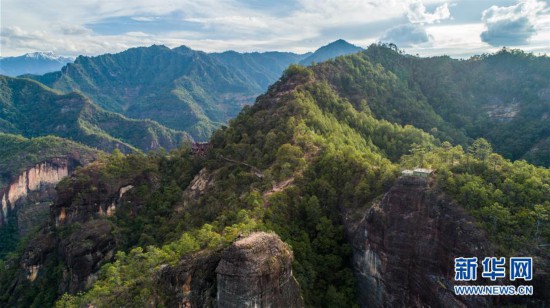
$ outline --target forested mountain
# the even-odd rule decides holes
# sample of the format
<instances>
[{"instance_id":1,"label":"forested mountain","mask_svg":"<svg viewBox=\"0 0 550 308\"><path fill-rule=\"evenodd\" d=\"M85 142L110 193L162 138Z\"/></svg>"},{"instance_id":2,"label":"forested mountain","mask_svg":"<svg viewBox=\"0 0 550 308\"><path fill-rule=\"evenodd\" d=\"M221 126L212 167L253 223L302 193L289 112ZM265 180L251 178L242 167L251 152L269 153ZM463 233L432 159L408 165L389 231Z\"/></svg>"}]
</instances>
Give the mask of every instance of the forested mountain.
<instances>
[{"instance_id":1,"label":"forested mountain","mask_svg":"<svg viewBox=\"0 0 550 308\"><path fill-rule=\"evenodd\" d=\"M488 138L497 152L510 159L526 159L538 165L550 166L550 156L549 139L550 135L550 86L550 58L543 56L538 57L518 50L502 50L494 54L474 57L467 60L458 60L445 57L422 58L403 54L394 47L372 45L364 52L330 61L319 66L318 70L325 80L357 108L364 106L376 116L402 125L411 124L444 140L464 145L479 137Z\"/></svg>"},{"instance_id":2,"label":"forested mountain","mask_svg":"<svg viewBox=\"0 0 550 308\"><path fill-rule=\"evenodd\" d=\"M51 87L66 92L77 90L90 97L95 103L109 111L120 113L132 118L151 119L171 128L189 132L194 138L203 139L208 137L213 129L238 113L243 104L252 100L252 96L260 91L259 87L245 76L220 63L205 53L192 50L184 46L173 49L157 45L149 47L133 48L117 54L110 54L94 57L78 57L75 62L64 67L61 72L44 75L36 79Z\"/></svg>"},{"instance_id":3,"label":"forested mountain","mask_svg":"<svg viewBox=\"0 0 550 308\"><path fill-rule=\"evenodd\" d=\"M423 88L380 64L385 53L406 64L410 61L427 61L404 55L386 46L374 46L365 52L310 67L291 66L269 90L211 137L212 149L204 156L195 155L185 146L166 156L116 153L82 169L58 185L59 197L51 209L50 223L25 246L0 262L0 304L7 306L47 306L55 302L58 307L105 306L176 306L243 305L255 302L265 306L283 303L296 306L327 307L380 306L390 303L396 306L457 306L482 307L515 304L545 305L548 301L550 222L550 170L534 166L522 161L513 162L492 151L490 143L480 137L465 149L455 142L469 142L471 132L446 121L446 114L424 95ZM462 297L453 295L455 256L532 256L536 273L533 282L535 293L532 297ZM437 172L428 177L400 177L400 170L414 167L434 168ZM293 257L292 271L285 266ZM270 297L273 289L280 290L279 295ZM266 235L254 231L268 231L277 235ZM261 278L262 284L246 283ZM293 289L295 278L301 292ZM504 278L503 284L516 284ZM288 246L278 243L279 236Z\"/></svg>"},{"instance_id":4,"label":"forested mountain","mask_svg":"<svg viewBox=\"0 0 550 308\"><path fill-rule=\"evenodd\" d=\"M310 54L301 55L281 52L247 53L226 52L209 54L182 46L173 49L155 45L150 47L133 48L117 54L109 54L93 57L79 57L60 71L40 76L27 76L63 92L80 91L104 109L138 119L151 119L170 128L188 132L197 140L207 140L215 129L237 115L245 104L252 104L255 98L280 77L281 73L292 63L297 63ZM354 52L358 49L346 47L350 45L341 40L324 47L321 52L313 54L316 61L322 61L340 54Z\"/></svg>"},{"instance_id":5,"label":"forested mountain","mask_svg":"<svg viewBox=\"0 0 550 308\"><path fill-rule=\"evenodd\" d=\"M265 91L268 87L279 78L284 70L291 64L298 62L310 54L298 54L287 52L239 53L234 51L228 51L221 53L213 53L209 55L231 68L235 70L241 71L243 75L248 77L250 83L255 85L261 92Z\"/></svg>"},{"instance_id":6,"label":"forested mountain","mask_svg":"<svg viewBox=\"0 0 550 308\"><path fill-rule=\"evenodd\" d=\"M106 111L97 106L82 94L76 93L62 94L46 87L38 82L26 79L6 77L0 76L0 132L21 135L28 138L50 135L62 137L109 152L115 149L119 149L124 152L130 152L137 149L147 151L162 147L168 149L174 148L189 138L187 134L169 129L149 120L138 120L130 119L115 113Z\"/></svg>"},{"instance_id":7,"label":"forested mountain","mask_svg":"<svg viewBox=\"0 0 550 308\"><path fill-rule=\"evenodd\" d=\"M72 62L74 58L58 56L50 52L36 52L14 57L0 57L0 74L14 77L25 74L43 74L60 70L65 64Z\"/></svg>"}]
</instances>

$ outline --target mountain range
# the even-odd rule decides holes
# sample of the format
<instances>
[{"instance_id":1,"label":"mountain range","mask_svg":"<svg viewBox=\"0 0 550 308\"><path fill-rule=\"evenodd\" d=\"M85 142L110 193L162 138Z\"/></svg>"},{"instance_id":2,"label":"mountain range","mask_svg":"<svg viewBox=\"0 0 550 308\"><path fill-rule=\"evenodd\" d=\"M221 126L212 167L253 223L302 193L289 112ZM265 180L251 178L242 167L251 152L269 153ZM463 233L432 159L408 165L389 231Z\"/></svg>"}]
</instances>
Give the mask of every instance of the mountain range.
<instances>
[{"instance_id":1,"label":"mountain range","mask_svg":"<svg viewBox=\"0 0 550 308\"><path fill-rule=\"evenodd\" d=\"M310 66L291 65L252 106L246 107L227 125L217 130L210 139L211 148L203 155L195 155L191 147L182 147L166 155L122 155L119 151L80 168L57 185L58 196L51 206L49 221L19 250L0 262L0 304L7 306L60 306L65 307L106 306L219 306L239 307L258 302L258 306L310 307L410 307L441 307L544 306L549 302L550 254L547 244L550 239L550 170L520 160L512 161L495 152L487 139L474 137L474 132L493 138L493 126L510 132L510 122L536 118L531 108L537 108L539 118L547 111L545 94L547 58L509 50L461 61L443 57L425 59L407 55L391 46L373 45L363 52ZM454 285L477 285L483 280L460 282L455 281L455 257L464 256L482 258L495 255L504 257L531 256L535 273L530 283L536 291L531 297L493 296L459 296L452 291ZM500 106L512 101L517 105L509 113L500 113ZM503 143L497 146L514 151L516 145ZM504 285L517 284L506 277L498 281ZM415 174L400 171L421 167Z\"/></svg>"},{"instance_id":2,"label":"mountain range","mask_svg":"<svg viewBox=\"0 0 550 308\"><path fill-rule=\"evenodd\" d=\"M8 146L0 150L0 167L14 163L0 193L2 208L0 224L0 307L119 307L240 307L254 305L268 307L442 307L547 306L550 301L550 169L550 58L509 49L461 60L444 56L425 58L406 54L392 44L375 44L351 54L324 61L314 54L303 56L286 53L205 53L182 46L172 49L162 46L134 48L118 54L78 58L59 72L22 78L0 77L0 142ZM459 282L455 280L455 257L531 257L533 264L533 296L461 296L454 293L453 286L492 283L487 279ZM195 140L209 140L201 152L186 142L190 133ZM336 54L347 48L344 41L332 43ZM503 285L524 284L505 277L497 282ZM158 146L173 150L143 154ZM318 52L327 56L330 45ZM87 146L114 152L109 155Z\"/></svg>"},{"instance_id":3,"label":"mountain range","mask_svg":"<svg viewBox=\"0 0 550 308\"><path fill-rule=\"evenodd\" d=\"M84 96L78 93L61 94L33 80L0 76L0 132L19 135L29 138L42 136L53 135L75 141L101 150L110 152L117 149L127 153L139 150L148 151L160 148L171 149L176 147L189 138L187 134L168 129L151 120L136 120L127 118L119 114L106 111L96 105Z\"/></svg>"},{"instance_id":4,"label":"mountain range","mask_svg":"<svg viewBox=\"0 0 550 308\"><path fill-rule=\"evenodd\" d=\"M68 63L72 62L74 58L55 55L53 52L35 52L19 56L13 57L0 57L0 74L13 77L26 74L42 74L59 70Z\"/></svg>"},{"instance_id":5,"label":"mountain range","mask_svg":"<svg viewBox=\"0 0 550 308\"><path fill-rule=\"evenodd\" d=\"M79 91L103 108L109 111L120 113L131 118L153 120L170 128L187 132L196 140L206 140L215 129L237 115L244 105L253 103L256 96L265 91L270 84L277 80L284 69L293 63L298 63L306 57L313 57L318 60L326 60L356 50L355 46L343 41L338 41L321 48L313 54L300 55L280 52L252 53L243 53L229 52L209 54L191 49L184 46L172 49L156 45L144 48L133 48L117 54L108 54L95 57L78 57L74 62L67 65L59 72L51 73L41 76L29 76L53 88L64 92Z\"/></svg>"}]
</instances>

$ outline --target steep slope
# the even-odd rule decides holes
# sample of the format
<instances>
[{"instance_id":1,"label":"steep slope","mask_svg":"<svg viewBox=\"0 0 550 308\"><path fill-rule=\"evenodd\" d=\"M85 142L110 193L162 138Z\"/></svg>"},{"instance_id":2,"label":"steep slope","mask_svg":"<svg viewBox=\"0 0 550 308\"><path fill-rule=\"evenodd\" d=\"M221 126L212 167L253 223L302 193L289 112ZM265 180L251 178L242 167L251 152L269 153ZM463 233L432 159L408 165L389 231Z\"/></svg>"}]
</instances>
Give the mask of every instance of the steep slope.
<instances>
[{"instance_id":1,"label":"steep slope","mask_svg":"<svg viewBox=\"0 0 550 308\"><path fill-rule=\"evenodd\" d=\"M311 54L300 61L299 63L306 66L315 63L319 63L341 56L356 53L363 50L363 48L356 46L345 41L345 40L340 39L331 43L321 47Z\"/></svg>"},{"instance_id":2,"label":"steep slope","mask_svg":"<svg viewBox=\"0 0 550 308\"><path fill-rule=\"evenodd\" d=\"M77 166L84 165L94 160L100 155L98 151L65 139L50 136L38 138L28 139L18 136L0 133L0 202L1 206L0 217L0 258L15 248L20 238L48 221L49 206L55 197L55 185L64 177L72 173Z\"/></svg>"},{"instance_id":3,"label":"steep slope","mask_svg":"<svg viewBox=\"0 0 550 308\"><path fill-rule=\"evenodd\" d=\"M487 238L487 234L477 227L475 220L427 179L414 177L401 177L383 198L370 209L356 229L350 231L353 235L354 257L354 267L358 277L358 300L361 306L384 307L459 307L463 306L478 307L488 306L490 302L487 298L479 297L462 298L454 296L453 290L454 257L459 256L475 256L479 259L495 254Z\"/></svg>"},{"instance_id":4,"label":"steep slope","mask_svg":"<svg viewBox=\"0 0 550 308\"><path fill-rule=\"evenodd\" d=\"M0 77L0 87L1 91L0 102L0 132L22 135L26 137L33 137L49 135L54 135L82 143L109 152L117 148L124 152L129 152L138 149L146 151L162 147L169 149L176 147L188 138L186 134L168 129L153 121L128 119L120 115L102 110L81 94L73 93L63 95L53 91L34 81L24 79L5 77Z\"/></svg>"},{"instance_id":5,"label":"steep slope","mask_svg":"<svg viewBox=\"0 0 550 308\"><path fill-rule=\"evenodd\" d=\"M241 245L250 251L232 261L231 272L216 262L220 251L236 245L258 230L275 232L291 249L294 257L292 272L298 283L306 306L325 307L350 307L360 304L375 305L361 275L372 268L374 258L359 259L355 256L386 255L397 259L383 260L390 271L376 271L389 280L396 278L394 268L412 279L400 285L408 292L400 292L379 286L377 290L395 303L432 303L446 296L461 306L488 306L511 303L541 305L548 302L549 252L544 243L549 241L550 171L524 162L511 162L492 152L482 139L477 141L468 153L413 126L394 124L375 115L377 92L362 97L357 105L327 79L327 69L337 61L308 68L293 65L253 106L244 108L240 115L212 136L210 151L204 156L193 156L191 150L182 148L166 156L114 155L80 170L59 185L59 200L51 207L50 228L43 229L22 252L5 260L0 278L0 303L7 306L49 305L54 301L69 307L122 305L145 306L160 303L213 303L218 295L211 286L221 286L221 292L247 289L250 285L241 281L259 278L244 275L256 264L264 264L265 253L251 254L257 246ZM533 282L536 294L530 298L492 297L475 301L448 292L454 277L449 263L459 251L447 248L460 231L469 231L476 243L464 243L463 253L494 253L499 256L533 256L536 278ZM403 266L421 247L434 247L438 258L429 259L434 281L426 281L415 266ZM436 168L438 172L418 185L403 187L407 180L398 179L400 169L415 166ZM396 78L387 71L369 63L357 62L382 89ZM289 272L280 259L274 258L270 273ZM231 275L235 285L220 284L218 275ZM278 285L273 277L290 277L268 274L261 285ZM406 233L413 241L399 241L399 232ZM381 240L384 230L388 230L388 241ZM214 266L218 269L215 280L210 273ZM340 73L353 76L356 69ZM449 218L437 220L438 212ZM417 288L417 282L430 288ZM418 237L410 237L416 229Z\"/></svg>"},{"instance_id":6,"label":"steep slope","mask_svg":"<svg viewBox=\"0 0 550 308\"><path fill-rule=\"evenodd\" d=\"M376 115L398 123L415 125L440 137L464 145L465 137L474 139L480 137L488 139L494 146L497 152L511 159L525 159L543 166L550 166L550 159L547 139L550 135L550 123L547 119L550 114L550 59L545 56L536 56L517 50L501 50L495 54L472 57L468 60L457 60L446 57L420 58L407 55L389 47L372 45L365 52L329 65L327 79L355 104L366 94L372 94L366 81L380 82L368 78L364 71L354 71L353 68L359 68L366 62L371 62L374 68L378 64L392 73L391 85L401 87L408 93L381 93L395 96L387 99L385 104L369 101L370 108ZM342 79L336 74L340 69L350 73ZM400 104L408 100L410 104Z\"/></svg>"},{"instance_id":7,"label":"steep slope","mask_svg":"<svg viewBox=\"0 0 550 308\"><path fill-rule=\"evenodd\" d=\"M110 54L94 57L79 56L75 62L66 66L59 72L37 77L39 81L51 87L65 92L78 90L88 96L96 103L107 110L120 113L132 118L143 119L151 119L171 128L189 132L194 138L205 139L210 135L214 128L237 114L244 104L253 101L253 97L263 90L239 71L234 70L202 52L192 50L184 46L172 49L155 45L150 47L133 48L117 54Z\"/></svg>"},{"instance_id":8,"label":"steep slope","mask_svg":"<svg viewBox=\"0 0 550 308\"><path fill-rule=\"evenodd\" d=\"M39 75L60 70L65 64L72 62L75 58L64 57L58 56L50 52L36 52L14 57L0 57L0 75L5 75L14 77L25 74L34 74Z\"/></svg>"},{"instance_id":9,"label":"steep slope","mask_svg":"<svg viewBox=\"0 0 550 308\"><path fill-rule=\"evenodd\" d=\"M243 72L242 76L247 76L248 82L255 85L259 89L264 91L281 76L282 72L291 64L297 63L307 55L303 55L287 52L240 53L232 51L227 51L222 53L212 53L210 55L226 65L232 68Z\"/></svg>"}]
</instances>

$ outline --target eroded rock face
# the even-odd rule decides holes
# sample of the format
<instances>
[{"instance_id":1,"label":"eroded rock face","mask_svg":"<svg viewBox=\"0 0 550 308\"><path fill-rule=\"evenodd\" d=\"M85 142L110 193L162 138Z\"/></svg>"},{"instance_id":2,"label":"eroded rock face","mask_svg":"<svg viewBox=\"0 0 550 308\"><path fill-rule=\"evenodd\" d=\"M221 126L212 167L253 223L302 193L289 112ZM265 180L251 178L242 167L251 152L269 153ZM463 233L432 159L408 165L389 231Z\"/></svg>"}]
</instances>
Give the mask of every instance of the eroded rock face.
<instances>
[{"instance_id":1,"label":"eroded rock face","mask_svg":"<svg viewBox=\"0 0 550 308\"><path fill-rule=\"evenodd\" d=\"M61 181L64 177L68 176L77 164L77 163L66 158L52 158L52 159L38 164L21 173L11 184L0 191L1 208L0 215L0 226L5 222L8 216L14 214L18 210L29 204L43 205L44 209L32 209L33 212L40 212L30 216L41 216L41 221L45 221L49 203L55 198L55 185Z\"/></svg>"},{"instance_id":2,"label":"eroded rock face","mask_svg":"<svg viewBox=\"0 0 550 308\"><path fill-rule=\"evenodd\" d=\"M112 225L108 220L90 220L83 225L78 232L74 232L67 238L60 241L57 248L62 250L60 255L66 266L64 270L63 289L67 292L74 294L91 286L96 279L95 275L99 270L103 264L111 261L114 256L116 246L116 242L112 230Z\"/></svg>"},{"instance_id":3,"label":"eroded rock face","mask_svg":"<svg viewBox=\"0 0 550 308\"><path fill-rule=\"evenodd\" d=\"M130 184L108 185L102 182L87 185L98 185L93 188L99 193L94 194L89 192L89 187L85 186L73 185L77 187L60 192L56 201L51 208L51 219L57 226L68 225L74 223L80 223L106 216L112 216L116 212L116 208L120 205L124 196L135 186ZM79 191L86 191L82 201L77 198Z\"/></svg>"},{"instance_id":4,"label":"eroded rock face","mask_svg":"<svg viewBox=\"0 0 550 308\"><path fill-rule=\"evenodd\" d=\"M163 270L159 277L159 283L164 305L170 307L304 307L303 300L300 293L300 288L292 273L291 265L293 257L290 249L280 239L277 235L259 232L238 240L225 250L221 251L204 251L184 258L178 266L172 268L168 267Z\"/></svg>"},{"instance_id":5,"label":"eroded rock face","mask_svg":"<svg viewBox=\"0 0 550 308\"><path fill-rule=\"evenodd\" d=\"M198 307L216 307L216 270L221 258L221 251L207 251L190 255L183 258L178 266L174 267L167 267L160 272L158 281L159 289L163 294L160 300L166 307L179 307L183 308Z\"/></svg>"},{"instance_id":6,"label":"eroded rock face","mask_svg":"<svg viewBox=\"0 0 550 308\"><path fill-rule=\"evenodd\" d=\"M220 307L303 307L299 286L292 274L292 269L291 265L293 257L291 250L283 243L277 235L265 233L256 233L237 241L223 252L221 261L216 269L217 277L217 299Z\"/></svg>"},{"instance_id":7,"label":"eroded rock face","mask_svg":"<svg viewBox=\"0 0 550 308\"><path fill-rule=\"evenodd\" d=\"M112 261L117 248L117 244L113 230L113 223L105 217L114 214L116 209L131 192L134 185L119 183L107 185L97 181L89 185L84 184L72 190L70 185L58 190L56 201L51 207L47 207L50 218L49 224L44 225L40 230L38 235L31 240L23 254L20 263L21 271L13 285L23 285L28 282L43 283L53 268L59 271L58 295L65 293L74 294L91 286L97 278L97 273L103 264ZM97 185L98 191L89 188L93 185Z\"/></svg>"},{"instance_id":8,"label":"eroded rock face","mask_svg":"<svg viewBox=\"0 0 550 308\"><path fill-rule=\"evenodd\" d=\"M379 204L372 207L354 232L354 269L358 278L359 302L362 307L482 307L491 304L483 297L456 297L453 292L454 278L454 258L476 256L480 259L493 255L485 234L475 226L475 221L461 208L436 190L430 187L429 179L414 177L403 177L398 180Z\"/></svg>"}]
</instances>

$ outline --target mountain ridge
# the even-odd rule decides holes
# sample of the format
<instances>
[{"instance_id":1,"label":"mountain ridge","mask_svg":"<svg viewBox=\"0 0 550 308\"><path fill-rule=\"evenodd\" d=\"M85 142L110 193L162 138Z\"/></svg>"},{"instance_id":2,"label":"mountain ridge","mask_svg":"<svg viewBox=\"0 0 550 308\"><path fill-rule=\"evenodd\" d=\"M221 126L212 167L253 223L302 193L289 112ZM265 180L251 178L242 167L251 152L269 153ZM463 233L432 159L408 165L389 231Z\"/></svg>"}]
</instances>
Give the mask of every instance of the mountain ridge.
<instances>
[{"instance_id":1,"label":"mountain ridge","mask_svg":"<svg viewBox=\"0 0 550 308\"><path fill-rule=\"evenodd\" d=\"M519 82L523 92L512 86L498 92L507 100L523 98L511 122L523 116L521 109L545 111L544 95L546 84L506 73L519 67L536 73L535 80L545 80L547 59L506 52L461 62L442 57L423 59L402 54L390 46L372 45L368 50L307 67L293 65L251 106L244 107L237 117L211 135L211 148L201 157L186 145L165 155L122 155L119 151L79 170L58 185L59 197L52 206L49 226L35 235L23 249L0 263L0 303L7 306L56 305L68 307L134 305L138 307L168 302L184 306L199 293L201 302L214 302L217 296L212 286L223 286L220 290L246 290L246 280L225 287L225 277L212 275L217 252L241 244L251 252L262 245L251 245L247 238L256 231L272 231L290 248L283 255L294 255L291 272L302 292L291 292L292 302L315 307L350 307L390 302L414 307L452 302L466 307L488 307L502 305L544 305L549 302L550 252L546 244L550 238L550 170L521 160L513 161L493 152L490 142L472 133L491 133L479 129L505 122L515 110L482 109L493 104L496 76L507 85ZM532 283L537 292L531 297L497 297L474 299L453 294L453 261L458 251L501 256L532 256L537 275ZM266 275L262 285L276 285L281 278L288 282L290 269L260 253L250 258L233 262L240 275L250 269L245 265L258 262L270 269L283 269L283 275ZM400 172L419 167L437 170L423 177ZM457 108L462 108L464 117L454 118ZM502 285L516 283L503 278ZM391 289L393 279L400 288ZM458 126L461 120L469 127Z\"/></svg>"},{"instance_id":2,"label":"mountain ridge","mask_svg":"<svg viewBox=\"0 0 550 308\"><path fill-rule=\"evenodd\" d=\"M363 48L353 45L342 39L340 39L321 47L300 61L299 64L307 66L314 63L318 63L341 56L356 53L364 50Z\"/></svg>"},{"instance_id":3,"label":"mountain ridge","mask_svg":"<svg viewBox=\"0 0 550 308\"><path fill-rule=\"evenodd\" d=\"M55 55L53 52L35 52L29 53L20 56L10 57L0 57L0 74L13 77L28 74L44 74L46 73L60 70L66 64L74 61L74 58Z\"/></svg>"},{"instance_id":4,"label":"mountain ridge","mask_svg":"<svg viewBox=\"0 0 550 308\"><path fill-rule=\"evenodd\" d=\"M53 135L69 139L109 152L118 149L124 152L130 152L138 150L148 151L162 147L169 149L175 148L190 137L184 133L168 129L153 121L129 119L118 114L105 111L91 102L87 97L75 92L65 94L52 90L33 80L0 76L0 86L3 94L0 98L0 132L15 134L20 134L26 137L33 137Z\"/></svg>"},{"instance_id":5,"label":"mountain ridge","mask_svg":"<svg viewBox=\"0 0 550 308\"><path fill-rule=\"evenodd\" d=\"M287 52L238 53L230 51L219 53L207 53L182 46L171 49L162 45L131 48L122 52L91 57L79 56L74 62L63 67L61 71L39 76L27 76L58 90L65 92L80 91L106 110L120 113L131 118L143 119L148 118L156 121L170 128L185 131L198 140L206 140L215 129L237 115L244 105L253 103L255 97L265 91L269 85L278 79L283 71L291 64L299 62L305 56ZM333 48L329 46L322 50Z\"/></svg>"}]
</instances>

